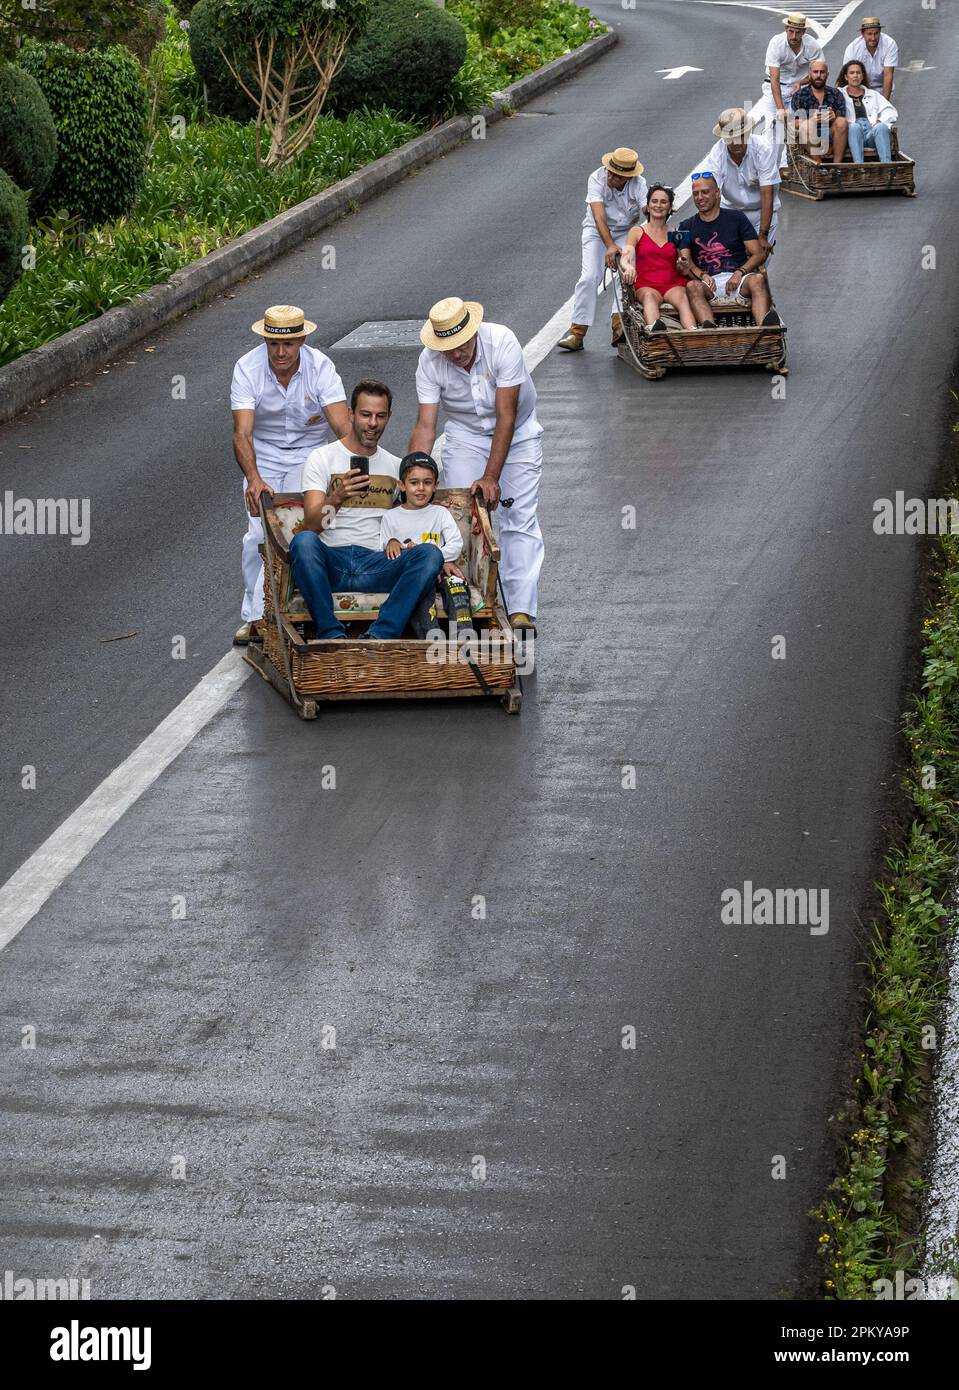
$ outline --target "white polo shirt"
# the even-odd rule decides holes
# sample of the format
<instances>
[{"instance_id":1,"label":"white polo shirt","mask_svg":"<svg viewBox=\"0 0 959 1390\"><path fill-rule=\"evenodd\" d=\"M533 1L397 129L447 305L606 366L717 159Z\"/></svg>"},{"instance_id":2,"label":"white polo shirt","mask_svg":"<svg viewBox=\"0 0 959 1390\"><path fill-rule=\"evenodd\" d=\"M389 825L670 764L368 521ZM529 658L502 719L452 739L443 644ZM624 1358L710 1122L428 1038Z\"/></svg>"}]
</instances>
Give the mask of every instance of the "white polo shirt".
<instances>
[{"instance_id":1,"label":"white polo shirt","mask_svg":"<svg viewBox=\"0 0 959 1390\"><path fill-rule=\"evenodd\" d=\"M808 78L810 63L824 56L820 43L808 33L803 34L798 55L793 51L788 42L786 34L782 33L774 36L769 42L765 56L766 72L764 90L771 91L769 68L774 67L779 68L779 80L781 93L788 109L788 99L796 88Z\"/></svg>"},{"instance_id":2,"label":"white polo shirt","mask_svg":"<svg viewBox=\"0 0 959 1390\"><path fill-rule=\"evenodd\" d=\"M861 34L848 45L843 56L843 63L855 60L864 63L870 88L881 92L883 84L883 70L885 66L897 67L899 63L899 52L897 43L885 34L881 33L875 54L870 53Z\"/></svg>"},{"instance_id":3,"label":"white polo shirt","mask_svg":"<svg viewBox=\"0 0 959 1390\"><path fill-rule=\"evenodd\" d=\"M250 409L255 411L253 441L258 464L276 468L291 468L303 460L308 451L334 438L322 412L322 407L346 400L343 384L331 360L319 350L302 343L297 370L286 387L281 386L269 365L267 343L263 342L238 360L234 369L231 390L231 410Z\"/></svg>"},{"instance_id":4,"label":"white polo shirt","mask_svg":"<svg viewBox=\"0 0 959 1390\"><path fill-rule=\"evenodd\" d=\"M417 396L420 404L441 404L446 415L446 432L451 439L486 444L493 434L496 422L495 394L498 387L520 386L513 444L539 436L543 430L536 417L536 391L524 360L522 349L514 333L505 326L483 321L478 330L476 355L469 373L457 367L440 351L424 348L420 356L416 373Z\"/></svg>"},{"instance_id":5,"label":"white polo shirt","mask_svg":"<svg viewBox=\"0 0 959 1390\"><path fill-rule=\"evenodd\" d=\"M617 190L610 187L607 177L607 169L602 165L589 176L586 200L587 208L582 224L583 228L596 232L596 223L589 203L602 202L610 231L616 239L623 238L634 225L645 218L644 208L648 197L648 185L642 174L628 179L623 189Z\"/></svg>"},{"instance_id":6,"label":"white polo shirt","mask_svg":"<svg viewBox=\"0 0 959 1390\"><path fill-rule=\"evenodd\" d=\"M714 171L721 196L721 206L755 215L751 219L759 230L760 190L762 186L774 185L773 204L774 217L781 208L779 189L781 182L779 167L778 150L764 137L752 134L746 139L746 153L740 166L731 158L726 143L721 139L710 149L706 166Z\"/></svg>"}]
</instances>

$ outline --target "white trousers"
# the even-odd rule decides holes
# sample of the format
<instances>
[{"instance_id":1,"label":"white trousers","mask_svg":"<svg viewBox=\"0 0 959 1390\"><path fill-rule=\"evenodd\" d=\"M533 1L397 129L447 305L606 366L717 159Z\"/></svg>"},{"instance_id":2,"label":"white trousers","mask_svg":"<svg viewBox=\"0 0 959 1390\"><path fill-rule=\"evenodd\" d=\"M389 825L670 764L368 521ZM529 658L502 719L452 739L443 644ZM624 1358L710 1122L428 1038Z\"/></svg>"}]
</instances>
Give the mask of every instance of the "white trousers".
<instances>
[{"instance_id":1,"label":"white trousers","mask_svg":"<svg viewBox=\"0 0 959 1390\"><path fill-rule=\"evenodd\" d=\"M244 590L241 612L242 622L246 623L261 618L264 610L264 574L262 558L258 552L264 538L262 524L259 518L250 516L246 509L244 500L244 512L247 517L247 530L242 543L242 567ZM275 493L300 491L304 460L300 459L294 467L288 469L257 460L257 467L261 476ZM247 484L244 479L243 490L245 498Z\"/></svg>"},{"instance_id":2,"label":"white trousers","mask_svg":"<svg viewBox=\"0 0 959 1390\"><path fill-rule=\"evenodd\" d=\"M537 611L537 586L544 555L544 543L537 517L537 505L542 463L541 436L512 445L500 476L501 503L492 516L497 519L501 554L500 571L508 614L525 613L535 619ZM462 441L447 434L442 450L443 487L468 487L485 472L491 440Z\"/></svg>"},{"instance_id":3,"label":"white trousers","mask_svg":"<svg viewBox=\"0 0 959 1390\"><path fill-rule=\"evenodd\" d=\"M582 256L581 275L574 292L573 323L589 327L594 321L597 304L597 292L603 280L606 269L605 261L606 247L595 229L583 228L582 237ZM610 228L611 234L617 244L624 244L628 230ZM611 293L611 314L619 311L615 293ZM610 272L611 280L615 272Z\"/></svg>"}]
</instances>

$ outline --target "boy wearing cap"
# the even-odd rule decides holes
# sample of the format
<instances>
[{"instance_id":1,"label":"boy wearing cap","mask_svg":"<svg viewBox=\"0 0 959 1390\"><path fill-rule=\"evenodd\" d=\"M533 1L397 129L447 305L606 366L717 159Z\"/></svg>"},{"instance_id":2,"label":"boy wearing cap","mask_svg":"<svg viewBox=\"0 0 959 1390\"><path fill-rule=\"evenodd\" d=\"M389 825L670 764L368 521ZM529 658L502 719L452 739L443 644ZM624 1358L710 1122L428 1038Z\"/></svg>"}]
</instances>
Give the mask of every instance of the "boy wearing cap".
<instances>
[{"instance_id":1,"label":"boy wearing cap","mask_svg":"<svg viewBox=\"0 0 959 1390\"><path fill-rule=\"evenodd\" d=\"M261 492L299 491L303 464L311 450L351 431L343 384L328 356L305 344L305 338L317 329L297 306L279 305L270 307L251 330L265 341L236 361L231 388L234 456L243 473L248 524L242 545L243 599L241 613L242 623L233 640L240 646L250 641L251 627L263 615L263 563L258 550L264 539L258 510Z\"/></svg>"},{"instance_id":2,"label":"boy wearing cap","mask_svg":"<svg viewBox=\"0 0 959 1390\"><path fill-rule=\"evenodd\" d=\"M420 335L424 346L416 370L418 413L407 451L429 453L435 441L440 404L447 417L442 462L445 484L481 493L491 510L502 500L500 528L500 574L512 629L535 633L538 579L543 559L543 540L536 514L542 461L541 428L536 415L536 392L515 334L505 326L484 321L483 305L453 297L434 303Z\"/></svg>"},{"instance_id":3,"label":"boy wearing cap","mask_svg":"<svg viewBox=\"0 0 959 1390\"><path fill-rule=\"evenodd\" d=\"M595 318L597 294L607 268L614 270L629 231L644 219L648 188L637 152L629 147L620 147L603 156L601 166L589 176L586 199L587 208L582 224L582 254L581 275L574 292L573 322L559 346L570 351L583 350L585 334ZM614 296L611 315L612 345L616 345L623 333L620 313L616 312Z\"/></svg>"},{"instance_id":4,"label":"boy wearing cap","mask_svg":"<svg viewBox=\"0 0 959 1390\"><path fill-rule=\"evenodd\" d=\"M899 63L899 52L897 43L889 36L882 33L881 20L877 17L868 17L861 22L860 35L848 45L843 56L843 64L855 60L863 63L868 86L882 95L886 101L890 101L894 85L895 70Z\"/></svg>"},{"instance_id":5,"label":"boy wearing cap","mask_svg":"<svg viewBox=\"0 0 959 1390\"><path fill-rule=\"evenodd\" d=\"M705 167L713 171L721 196L721 208L742 211L757 232L762 249L767 253L776 242L780 201L779 189L781 181L776 147L768 138L751 133L756 122L742 107L724 109L712 133L719 138L707 157Z\"/></svg>"}]
</instances>

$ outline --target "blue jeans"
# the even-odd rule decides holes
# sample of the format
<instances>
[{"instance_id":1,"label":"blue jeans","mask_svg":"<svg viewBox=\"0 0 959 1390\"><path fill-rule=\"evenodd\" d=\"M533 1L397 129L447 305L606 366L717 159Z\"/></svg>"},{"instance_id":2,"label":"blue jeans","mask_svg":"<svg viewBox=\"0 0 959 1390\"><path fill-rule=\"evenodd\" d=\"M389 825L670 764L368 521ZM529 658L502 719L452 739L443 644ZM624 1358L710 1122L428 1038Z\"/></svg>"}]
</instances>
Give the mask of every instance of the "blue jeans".
<instances>
[{"instance_id":1,"label":"blue jeans","mask_svg":"<svg viewBox=\"0 0 959 1390\"><path fill-rule=\"evenodd\" d=\"M876 149L878 157L882 162L890 162L892 158L890 128L881 122L873 125L864 117L848 124L848 139L850 154L853 161L859 163L864 162L864 147L870 147Z\"/></svg>"},{"instance_id":2,"label":"blue jeans","mask_svg":"<svg viewBox=\"0 0 959 1390\"><path fill-rule=\"evenodd\" d=\"M385 553L360 546L331 547L325 544L316 532L304 531L293 536L290 548L294 582L303 595L316 627L317 638L325 639L345 636L345 627L334 617L333 591L389 592L389 596L369 630L369 636L381 639L401 638L420 597L433 585L443 565L442 551L431 543L419 544L403 551L397 560L388 560Z\"/></svg>"}]
</instances>

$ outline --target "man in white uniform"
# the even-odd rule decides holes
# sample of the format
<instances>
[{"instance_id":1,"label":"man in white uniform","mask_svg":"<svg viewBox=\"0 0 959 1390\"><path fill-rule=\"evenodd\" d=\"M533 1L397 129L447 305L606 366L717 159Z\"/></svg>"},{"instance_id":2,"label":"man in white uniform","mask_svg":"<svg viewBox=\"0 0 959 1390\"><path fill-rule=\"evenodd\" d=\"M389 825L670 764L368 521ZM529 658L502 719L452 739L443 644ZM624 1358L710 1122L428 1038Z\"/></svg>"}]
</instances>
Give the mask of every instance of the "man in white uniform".
<instances>
[{"instance_id":1,"label":"man in white uniform","mask_svg":"<svg viewBox=\"0 0 959 1390\"><path fill-rule=\"evenodd\" d=\"M350 421L342 382L328 356L305 344L305 337L317 329L297 306L273 305L251 329L265 341L239 359L235 365L231 389L234 456L243 473L248 524L242 547L244 590L241 625L233 641L242 646L250 641L251 627L263 615L263 563L258 550L264 538L258 510L261 492L300 491L302 467L311 449L349 433Z\"/></svg>"},{"instance_id":2,"label":"man in white uniform","mask_svg":"<svg viewBox=\"0 0 959 1390\"><path fill-rule=\"evenodd\" d=\"M705 166L713 171L721 196L721 207L742 211L757 230L761 247L767 253L776 242L780 201L779 189L781 181L776 147L770 139L751 133L756 121L739 107L723 110L712 133L720 138L708 154Z\"/></svg>"},{"instance_id":3,"label":"man in white uniform","mask_svg":"<svg viewBox=\"0 0 959 1390\"><path fill-rule=\"evenodd\" d=\"M541 428L536 415L536 392L516 336L503 325L483 322L483 305L453 297L434 303L420 335L425 348L419 358L416 380L419 409L407 452L430 453L436 436L440 404L446 414L446 436L442 453L444 485L479 492L491 510L500 504L501 577L511 624L516 633L535 635L538 579L545 549L536 513L542 461Z\"/></svg>"},{"instance_id":4,"label":"man in white uniform","mask_svg":"<svg viewBox=\"0 0 959 1390\"><path fill-rule=\"evenodd\" d=\"M766 118L765 133L768 137L775 135L780 161L791 111L791 97L808 79L810 62L823 57L823 51L819 42L808 31L808 21L802 13L789 13L783 21L784 33L773 37L768 44L765 58L766 76L763 85L763 96L752 113L756 120Z\"/></svg>"},{"instance_id":5,"label":"man in white uniform","mask_svg":"<svg viewBox=\"0 0 959 1390\"><path fill-rule=\"evenodd\" d=\"M598 291L607 268L615 270L628 233L636 224L644 220L648 191L637 152L629 147L620 147L602 157L602 165L589 176L586 199L587 207L582 226L582 253L581 274L574 293L573 322L559 346L570 351L582 350L584 337L595 316ZM623 333L621 319L613 296L611 316L612 344L616 345Z\"/></svg>"},{"instance_id":6,"label":"man in white uniform","mask_svg":"<svg viewBox=\"0 0 959 1390\"><path fill-rule=\"evenodd\" d=\"M860 36L848 45L843 56L843 64L855 60L863 62L870 88L880 93L888 103L894 88L895 70L899 63L899 52L897 43L890 37L882 33L881 20L875 16L862 20Z\"/></svg>"}]
</instances>

